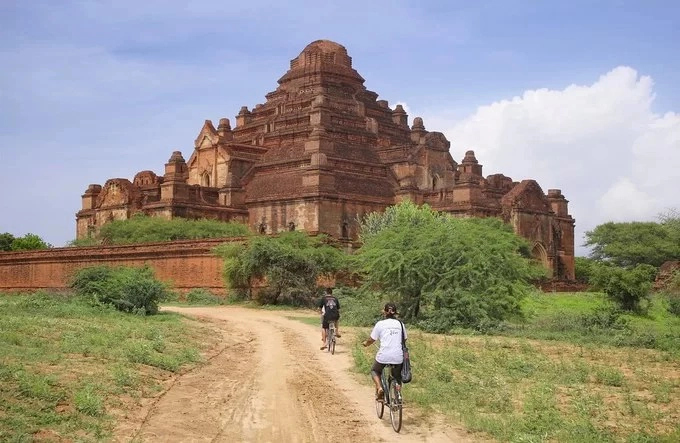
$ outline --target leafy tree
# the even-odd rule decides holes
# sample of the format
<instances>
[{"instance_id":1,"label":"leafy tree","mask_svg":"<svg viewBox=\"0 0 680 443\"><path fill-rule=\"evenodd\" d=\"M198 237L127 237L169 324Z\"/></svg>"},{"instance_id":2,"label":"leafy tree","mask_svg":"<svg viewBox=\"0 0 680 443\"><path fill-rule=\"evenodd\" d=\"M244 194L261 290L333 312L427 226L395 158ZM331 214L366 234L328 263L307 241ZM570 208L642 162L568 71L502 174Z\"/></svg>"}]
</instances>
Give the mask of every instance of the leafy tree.
<instances>
[{"instance_id":1,"label":"leafy tree","mask_svg":"<svg viewBox=\"0 0 680 443\"><path fill-rule=\"evenodd\" d=\"M510 315L520 313L519 301L532 289L527 280L538 276L541 272L519 253L526 248L525 240L514 234L511 228L495 218L458 218L434 211L426 205L420 207L407 201L389 208L383 213L374 213L366 217L361 227L361 238L363 243L353 260L362 277L365 289L380 290L400 304L403 318L408 321L421 320L421 324L433 331L446 331L457 325L480 327L494 324Z\"/></svg>"},{"instance_id":2,"label":"leafy tree","mask_svg":"<svg viewBox=\"0 0 680 443\"><path fill-rule=\"evenodd\" d=\"M345 260L345 254L337 248L329 244L326 236L311 236L299 231L281 233L278 237L262 236L254 236L245 244L228 243L216 248L216 253L224 258L224 275L228 288L244 293L262 303L286 303L300 305L309 304L315 296L317 279L320 275L333 273L343 268ZM251 289L257 281L266 282L267 287L253 295Z\"/></svg>"},{"instance_id":3,"label":"leafy tree","mask_svg":"<svg viewBox=\"0 0 680 443\"><path fill-rule=\"evenodd\" d=\"M29 233L22 237L18 237L14 239L11 245L11 250L15 251L32 250L37 250L50 248L53 247L36 234Z\"/></svg>"},{"instance_id":4,"label":"leafy tree","mask_svg":"<svg viewBox=\"0 0 680 443\"><path fill-rule=\"evenodd\" d=\"M654 278L656 274L656 268L648 264L641 264L629 269L620 267L605 263L600 263L592 266L592 273L591 282L598 287L614 302L623 310L634 312L643 312L649 300L651 290Z\"/></svg>"},{"instance_id":5,"label":"leafy tree","mask_svg":"<svg viewBox=\"0 0 680 443\"><path fill-rule=\"evenodd\" d=\"M10 251L12 250L11 246L15 238L11 233L7 232L0 234L0 251Z\"/></svg>"},{"instance_id":6,"label":"leafy tree","mask_svg":"<svg viewBox=\"0 0 680 443\"><path fill-rule=\"evenodd\" d=\"M653 222L636 222L618 223L610 222L597 226L594 230L586 232L586 239L585 246L592 247L591 259L609 262L618 266L633 266L639 264L647 264L657 267L666 261L680 259L680 232L678 218L671 217L659 223Z\"/></svg>"},{"instance_id":7,"label":"leafy tree","mask_svg":"<svg viewBox=\"0 0 680 443\"><path fill-rule=\"evenodd\" d=\"M245 224L204 219L194 220L179 218L169 220L158 217L153 217L142 214L138 214L127 220L117 220L104 224L96 235L92 238L75 240L69 243L73 246L91 246L95 244L128 244L209 238L236 237L249 235L249 229Z\"/></svg>"},{"instance_id":8,"label":"leafy tree","mask_svg":"<svg viewBox=\"0 0 680 443\"><path fill-rule=\"evenodd\" d=\"M589 283L592 275L592 268L597 262L593 259L586 257L575 257L575 277L578 282L585 283Z\"/></svg>"}]
</instances>

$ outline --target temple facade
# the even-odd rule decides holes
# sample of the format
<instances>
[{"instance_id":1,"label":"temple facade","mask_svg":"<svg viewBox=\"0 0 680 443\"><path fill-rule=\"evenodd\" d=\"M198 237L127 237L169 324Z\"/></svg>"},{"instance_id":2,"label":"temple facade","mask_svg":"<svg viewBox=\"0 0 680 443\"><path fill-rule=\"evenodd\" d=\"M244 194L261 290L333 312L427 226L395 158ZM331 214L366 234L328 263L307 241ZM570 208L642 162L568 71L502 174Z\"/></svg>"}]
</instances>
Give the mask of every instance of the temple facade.
<instances>
[{"instance_id":1,"label":"temple facade","mask_svg":"<svg viewBox=\"0 0 680 443\"><path fill-rule=\"evenodd\" d=\"M473 151L465 152L459 164L452 156L450 143L442 133L426 130L423 120L417 116L409 125L409 118L400 104L393 107L364 86L364 80L352 66L352 59L342 45L321 39L308 45L290 64L290 68L278 81L278 88L266 95L266 102L249 109L245 106L240 109L233 128L228 118L221 118L216 128L209 119L203 124L187 160L179 150L172 153L161 176L147 170L137 173L132 181L124 178L109 179L104 185L91 184L82 197L82 209L77 214L77 238L88 237L108 221L128 218L139 212L160 217L207 218L247 223L255 232L269 234L291 230L329 234L341 241L350 243L358 237L358 220L369 212L380 211L406 198L458 216L500 217L531 242L534 256L559 280L574 279L574 220L568 213L568 202L559 189L550 189L545 194L536 181L529 179L517 182L499 173L483 177L482 168Z\"/></svg>"}]
</instances>

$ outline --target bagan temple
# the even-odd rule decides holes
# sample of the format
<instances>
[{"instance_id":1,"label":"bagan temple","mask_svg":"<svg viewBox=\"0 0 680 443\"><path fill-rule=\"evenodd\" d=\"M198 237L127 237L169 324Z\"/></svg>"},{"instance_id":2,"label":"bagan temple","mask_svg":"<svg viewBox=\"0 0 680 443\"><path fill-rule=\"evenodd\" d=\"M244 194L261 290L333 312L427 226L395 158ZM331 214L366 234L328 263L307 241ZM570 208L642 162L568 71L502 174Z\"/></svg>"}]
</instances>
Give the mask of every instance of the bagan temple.
<instances>
[{"instance_id":1,"label":"bagan temple","mask_svg":"<svg viewBox=\"0 0 680 443\"><path fill-rule=\"evenodd\" d=\"M359 220L367 213L380 211L405 199L457 216L499 217L530 242L533 256L551 271L553 279L574 280L574 220L568 212L568 202L559 189L549 189L546 194L535 180L516 181L502 174L483 176L482 166L471 150L452 153L451 144L441 132L427 130L422 118L416 117L411 121L401 105L391 106L376 93L366 89L363 77L352 67L352 59L342 45L324 39L310 43L291 63L288 70L278 81L278 88L266 95L266 102L251 109L243 105L234 122L222 117L216 127L209 119L202 125L187 160L181 151L172 152L161 176L147 169L137 173L133 179L111 178L104 185L90 184L82 197L82 209L77 212L77 238L89 237L108 221L127 219L138 213L167 218L204 218L247 223L255 233L270 234L293 230L327 234L350 245L358 239Z\"/></svg>"}]
</instances>

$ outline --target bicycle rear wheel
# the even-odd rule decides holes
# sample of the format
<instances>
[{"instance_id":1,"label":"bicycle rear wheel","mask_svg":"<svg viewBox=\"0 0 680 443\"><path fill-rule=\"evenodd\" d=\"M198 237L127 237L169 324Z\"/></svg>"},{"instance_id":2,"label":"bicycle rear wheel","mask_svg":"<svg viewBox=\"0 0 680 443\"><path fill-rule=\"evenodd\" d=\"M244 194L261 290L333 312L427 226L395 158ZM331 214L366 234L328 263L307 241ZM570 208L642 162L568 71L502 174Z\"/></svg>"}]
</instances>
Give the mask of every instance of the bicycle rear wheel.
<instances>
[{"instance_id":1,"label":"bicycle rear wheel","mask_svg":"<svg viewBox=\"0 0 680 443\"><path fill-rule=\"evenodd\" d=\"M395 432L399 433L401 428L402 422L402 402L401 393L397 389L397 382L393 378L390 382L389 391L389 403L390 415L392 426Z\"/></svg>"},{"instance_id":2,"label":"bicycle rear wheel","mask_svg":"<svg viewBox=\"0 0 680 443\"><path fill-rule=\"evenodd\" d=\"M334 353L334 346L335 336L334 338L335 333L334 328L330 327L329 327L328 331L327 340L327 349L329 353Z\"/></svg>"}]
</instances>

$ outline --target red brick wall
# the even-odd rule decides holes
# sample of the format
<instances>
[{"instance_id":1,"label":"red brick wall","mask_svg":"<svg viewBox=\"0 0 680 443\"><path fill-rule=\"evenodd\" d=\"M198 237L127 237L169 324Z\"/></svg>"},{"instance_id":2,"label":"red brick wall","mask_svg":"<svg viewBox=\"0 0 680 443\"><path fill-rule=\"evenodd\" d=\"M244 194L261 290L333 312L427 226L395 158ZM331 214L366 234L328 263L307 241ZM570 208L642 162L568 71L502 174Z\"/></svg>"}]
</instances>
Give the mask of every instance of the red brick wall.
<instances>
[{"instance_id":1,"label":"red brick wall","mask_svg":"<svg viewBox=\"0 0 680 443\"><path fill-rule=\"evenodd\" d=\"M137 266L148 264L154 269L156 277L171 284L174 289L187 290L194 288L205 288L211 291L224 293L225 288L222 276L222 260L211 252L214 247L226 241L240 241L240 239L211 239L194 241L179 241L138 245L67 248L57 248L37 251L15 252L0 252L0 291L48 289L61 290L68 288L69 279L75 270L88 266L105 264L114 265Z\"/></svg>"}]
</instances>

